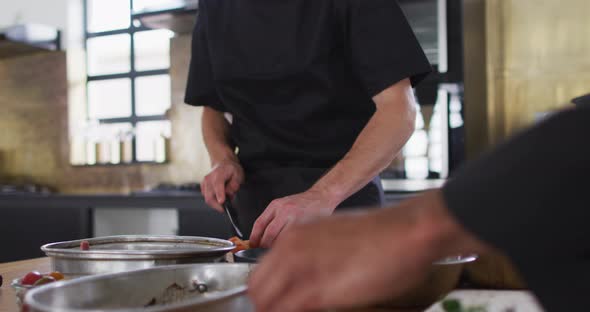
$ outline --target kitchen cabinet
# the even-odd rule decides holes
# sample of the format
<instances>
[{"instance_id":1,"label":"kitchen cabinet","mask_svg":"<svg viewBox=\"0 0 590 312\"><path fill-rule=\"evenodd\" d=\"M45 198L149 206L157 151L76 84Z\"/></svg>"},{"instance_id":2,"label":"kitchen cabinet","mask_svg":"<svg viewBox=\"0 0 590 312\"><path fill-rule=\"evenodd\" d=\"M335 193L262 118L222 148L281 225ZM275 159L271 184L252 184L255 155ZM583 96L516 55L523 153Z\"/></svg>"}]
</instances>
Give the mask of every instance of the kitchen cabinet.
<instances>
[{"instance_id":1,"label":"kitchen cabinet","mask_svg":"<svg viewBox=\"0 0 590 312\"><path fill-rule=\"evenodd\" d=\"M49 242L53 242L85 238L89 229L89 217L88 209L73 209L65 207L56 207L49 209L45 208L41 201L37 207L28 207L26 208L20 207L16 202L9 206L1 205L0 212L0 246L2 246L2 252L0 252L0 262L12 261L43 256L40 246Z\"/></svg>"},{"instance_id":2,"label":"kitchen cabinet","mask_svg":"<svg viewBox=\"0 0 590 312\"><path fill-rule=\"evenodd\" d=\"M49 196L0 196L0 244L6 252L0 253L0 262L12 261L43 256L39 248L46 243L92 237L95 231L94 212L101 209L107 209L116 213L117 209L122 209L129 215L129 210L136 210L140 212L153 211L162 211L162 208L176 210L178 218L178 227L177 231L178 235L206 236L226 239L232 236L230 224L226 221L225 216L207 207L202 196L198 194L175 195L104 195L82 196L53 195Z\"/></svg>"}]
</instances>

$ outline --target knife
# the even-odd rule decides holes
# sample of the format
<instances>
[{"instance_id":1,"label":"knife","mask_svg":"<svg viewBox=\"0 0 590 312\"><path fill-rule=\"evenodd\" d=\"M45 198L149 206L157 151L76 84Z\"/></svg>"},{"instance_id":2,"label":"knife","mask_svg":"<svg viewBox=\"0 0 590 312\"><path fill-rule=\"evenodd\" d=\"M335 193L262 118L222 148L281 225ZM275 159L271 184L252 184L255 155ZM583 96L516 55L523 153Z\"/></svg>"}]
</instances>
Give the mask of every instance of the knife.
<instances>
[{"instance_id":1,"label":"knife","mask_svg":"<svg viewBox=\"0 0 590 312\"><path fill-rule=\"evenodd\" d=\"M223 207L228 218L233 228L234 232L234 233L238 238L243 239L245 238L237 225L237 216L230 199L229 198L223 203Z\"/></svg>"}]
</instances>

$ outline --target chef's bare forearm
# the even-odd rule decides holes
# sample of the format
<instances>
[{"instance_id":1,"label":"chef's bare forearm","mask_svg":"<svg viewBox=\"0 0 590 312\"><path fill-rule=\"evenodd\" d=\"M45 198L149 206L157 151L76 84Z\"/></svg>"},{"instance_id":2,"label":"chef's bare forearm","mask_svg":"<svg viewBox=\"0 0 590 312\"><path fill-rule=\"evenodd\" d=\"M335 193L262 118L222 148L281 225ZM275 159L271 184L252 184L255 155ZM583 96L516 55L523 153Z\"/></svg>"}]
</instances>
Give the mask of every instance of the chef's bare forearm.
<instances>
[{"instance_id":1,"label":"chef's bare forearm","mask_svg":"<svg viewBox=\"0 0 590 312\"><path fill-rule=\"evenodd\" d=\"M331 200L333 208L362 188L391 163L406 143L414 131L416 114L415 101L409 78L399 82L375 96L373 99L376 104L376 111L356 140L349 152L323 177L311 189L323 193Z\"/></svg>"},{"instance_id":2,"label":"chef's bare forearm","mask_svg":"<svg viewBox=\"0 0 590 312\"><path fill-rule=\"evenodd\" d=\"M235 154L235 148L231 141L230 134L230 125L223 113L215 110L209 107L204 107L202 117L202 131L206 147L210 156L212 167L225 160L230 160L237 161L237 157Z\"/></svg>"}]
</instances>

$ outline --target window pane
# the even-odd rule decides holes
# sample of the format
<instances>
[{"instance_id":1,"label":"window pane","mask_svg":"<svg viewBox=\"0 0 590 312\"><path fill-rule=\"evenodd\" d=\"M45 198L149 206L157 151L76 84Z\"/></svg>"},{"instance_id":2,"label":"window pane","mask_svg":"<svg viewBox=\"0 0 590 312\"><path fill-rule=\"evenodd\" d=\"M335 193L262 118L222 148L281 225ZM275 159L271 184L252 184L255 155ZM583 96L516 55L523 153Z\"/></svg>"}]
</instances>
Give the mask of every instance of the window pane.
<instances>
[{"instance_id":1,"label":"window pane","mask_svg":"<svg viewBox=\"0 0 590 312\"><path fill-rule=\"evenodd\" d=\"M131 80L126 78L124 79L119 79L96 81L90 81L88 84L88 94L89 116L93 118L103 119L106 118L127 117L131 115Z\"/></svg>"},{"instance_id":2,"label":"window pane","mask_svg":"<svg viewBox=\"0 0 590 312\"><path fill-rule=\"evenodd\" d=\"M88 6L88 32L99 32L117 29L128 28L130 24L130 2L127 0L88 0L87 4Z\"/></svg>"},{"instance_id":3,"label":"window pane","mask_svg":"<svg viewBox=\"0 0 590 312\"><path fill-rule=\"evenodd\" d=\"M171 132L171 126L169 121L155 121L151 122L141 122L137 124L136 131L136 145L137 161L154 161L163 162L168 159L168 143Z\"/></svg>"},{"instance_id":4,"label":"window pane","mask_svg":"<svg viewBox=\"0 0 590 312\"><path fill-rule=\"evenodd\" d=\"M173 35L172 31L164 30L155 30L151 31L145 31L139 32L134 35L135 43L135 66L137 71L141 71L159 69L164 69L169 68L170 64L170 39Z\"/></svg>"},{"instance_id":5,"label":"window pane","mask_svg":"<svg viewBox=\"0 0 590 312\"><path fill-rule=\"evenodd\" d=\"M118 35L92 38L87 41L88 65L88 75L92 76L99 75L130 72L130 36L127 34L122 34Z\"/></svg>"},{"instance_id":6,"label":"window pane","mask_svg":"<svg viewBox=\"0 0 590 312\"><path fill-rule=\"evenodd\" d=\"M429 173L428 158L424 157L413 157L405 159L405 167L406 175L408 179L424 179L428 178Z\"/></svg>"},{"instance_id":7,"label":"window pane","mask_svg":"<svg viewBox=\"0 0 590 312\"><path fill-rule=\"evenodd\" d=\"M136 112L138 116L155 115L163 115L170 106L171 104L171 86L170 77L167 75L158 75L156 76L152 76L140 77L136 79Z\"/></svg>"},{"instance_id":8,"label":"window pane","mask_svg":"<svg viewBox=\"0 0 590 312\"><path fill-rule=\"evenodd\" d=\"M105 164L110 163L114 164L123 163L129 163L132 161L131 148L131 141L132 125L129 123L121 123L119 124L102 124L92 127L93 135L89 137L88 141L87 150L89 151L88 156L87 163L92 164Z\"/></svg>"}]
</instances>

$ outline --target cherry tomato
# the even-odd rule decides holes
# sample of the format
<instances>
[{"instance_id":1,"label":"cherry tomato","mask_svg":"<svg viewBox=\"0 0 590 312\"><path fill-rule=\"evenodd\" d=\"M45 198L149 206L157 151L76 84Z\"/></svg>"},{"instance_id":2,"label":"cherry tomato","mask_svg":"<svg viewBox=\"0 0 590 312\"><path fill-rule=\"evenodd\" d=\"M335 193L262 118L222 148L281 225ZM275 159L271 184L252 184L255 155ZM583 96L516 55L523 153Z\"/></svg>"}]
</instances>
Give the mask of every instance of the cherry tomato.
<instances>
[{"instance_id":1,"label":"cherry tomato","mask_svg":"<svg viewBox=\"0 0 590 312\"><path fill-rule=\"evenodd\" d=\"M90 245L88 241L85 240L80 243L80 249L85 251L90 250Z\"/></svg>"},{"instance_id":2,"label":"cherry tomato","mask_svg":"<svg viewBox=\"0 0 590 312\"><path fill-rule=\"evenodd\" d=\"M32 285L37 286L48 284L56 281L56 279L50 276L45 276L35 282L35 283Z\"/></svg>"},{"instance_id":3,"label":"cherry tomato","mask_svg":"<svg viewBox=\"0 0 590 312\"><path fill-rule=\"evenodd\" d=\"M37 281L43 277L42 274L37 271L33 271L28 273L22 278L21 283L21 284L26 285L32 285L37 282Z\"/></svg>"},{"instance_id":4,"label":"cherry tomato","mask_svg":"<svg viewBox=\"0 0 590 312\"><path fill-rule=\"evenodd\" d=\"M47 275L52 277L57 281L64 279L64 275L61 273L57 271L55 271L50 273Z\"/></svg>"}]
</instances>

